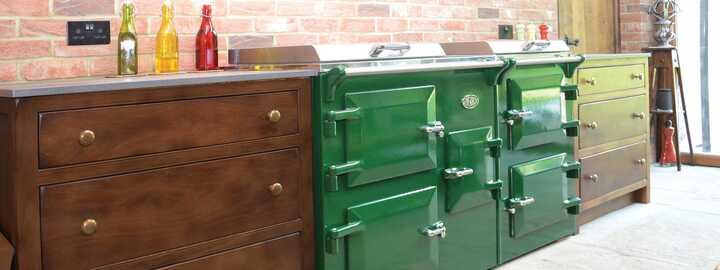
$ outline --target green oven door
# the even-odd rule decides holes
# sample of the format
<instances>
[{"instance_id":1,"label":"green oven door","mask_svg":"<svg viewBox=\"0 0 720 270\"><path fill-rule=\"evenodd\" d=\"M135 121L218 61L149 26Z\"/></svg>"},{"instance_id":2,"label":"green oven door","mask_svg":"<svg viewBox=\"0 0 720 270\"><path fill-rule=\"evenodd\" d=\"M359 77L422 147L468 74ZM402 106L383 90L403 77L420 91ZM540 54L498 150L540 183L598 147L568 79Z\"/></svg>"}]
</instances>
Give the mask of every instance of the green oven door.
<instances>
[{"instance_id":1,"label":"green oven door","mask_svg":"<svg viewBox=\"0 0 720 270\"><path fill-rule=\"evenodd\" d=\"M506 203L508 209L511 214L511 237L518 238L567 219L569 214L576 214L580 199L569 195L567 177L576 178L579 174L579 163L566 161L567 155L564 153L512 166L510 170L510 197Z\"/></svg>"},{"instance_id":2,"label":"green oven door","mask_svg":"<svg viewBox=\"0 0 720 270\"><path fill-rule=\"evenodd\" d=\"M549 134L562 128L564 119L563 94L561 90L561 77L553 76L543 76L539 77L529 77L513 79L508 80L508 110L504 112L504 117L510 129L510 145L512 150L518 150L540 145L547 143Z\"/></svg>"},{"instance_id":3,"label":"green oven door","mask_svg":"<svg viewBox=\"0 0 720 270\"><path fill-rule=\"evenodd\" d=\"M495 179L494 162L499 152L502 141L498 139L493 139L492 129L488 127L479 128L452 132L448 134L446 151L448 168L444 169L444 178L447 183L446 212L453 213L496 202L491 192L500 188L501 182Z\"/></svg>"},{"instance_id":4,"label":"green oven door","mask_svg":"<svg viewBox=\"0 0 720 270\"><path fill-rule=\"evenodd\" d=\"M435 86L416 87L358 92L351 92L345 95L346 110L340 111L329 111L327 119L334 122L345 119L345 133L344 147L346 151L346 163L329 166L327 175L330 192L340 189L339 176L346 175L346 187L354 187L437 168L437 137L444 136L444 126L436 120Z\"/></svg>"},{"instance_id":5,"label":"green oven door","mask_svg":"<svg viewBox=\"0 0 720 270\"><path fill-rule=\"evenodd\" d=\"M445 237L446 233L444 223L438 220L438 207L436 187L429 187L424 189L351 207L347 211L347 224L329 230L328 239L331 252L346 252L347 270L377 270L382 269L405 270L435 270L439 268L439 240Z\"/></svg>"}]
</instances>

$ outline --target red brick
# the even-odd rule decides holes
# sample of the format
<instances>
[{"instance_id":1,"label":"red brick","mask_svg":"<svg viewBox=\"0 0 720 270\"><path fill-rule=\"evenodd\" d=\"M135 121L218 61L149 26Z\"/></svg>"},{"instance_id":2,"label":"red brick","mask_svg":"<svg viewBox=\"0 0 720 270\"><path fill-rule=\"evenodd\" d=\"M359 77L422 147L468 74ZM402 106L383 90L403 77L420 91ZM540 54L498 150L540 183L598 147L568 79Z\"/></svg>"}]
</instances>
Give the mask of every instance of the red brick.
<instances>
[{"instance_id":1,"label":"red brick","mask_svg":"<svg viewBox=\"0 0 720 270\"><path fill-rule=\"evenodd\" d=\"M0 40L0 59L21 59L43 57L51 55L51 45L50 41L33 40L29 41L23 40Z\"/></svg>"},{"instance_id":2,"label":"red brick","mask_svg":"<svg viewBox=\"0 0 720 270\"><path fill-rule=\"evenodd\" d=\"M195 70L196 62L195 54L194 52L190 53L182 53L182 51L179 55L179 62L180 70L187 71Z\"/></svg>"},{"instance_id":3,"label":"red brick","mask_svg":"<svg viewBox=\"0 0 720 270\"><path fill-rule=\"evenodd\" d=\"M114 15L114 6L115 8L114 0L53 0L53 12L55 15L74 16L101 15Z\"/></svg>"},{"instance_id":4,"label":"red brick","mask_svg":"<svg viewBox=\"0 0 720 270\"><path fill-rule=\"evenodd\" d=\"M80 46L68 46L66 41L53 41L54 52L54 56L59 57L71 57L94 56L108 56L117 54L117 44L115 40L113 40L110 45L102 45Z\"/></svg>"},{"instance_id":5,"label":"red brick","mask_svg":"<svg viewBox=\"0 0 720 270\"><path fill-rule=\"evenodd\" d=\"M365 17L386 17L390 16L390 9L388 5L382 4L360 4L358 7L358 16Z\"/></svg>"},{"instance_id":6,"label":"red brick","mask_svg":"<svg viewBox=\"0 0 720 270\"><path fill-rule=\"evenodd\" d=\"M321 15L323 11L322 3L318 2L310 1L282 1L277 3L277 15L282 16L304 16Z\"/></svg>"},{"instance_id":7,"label":"red brick","mask_svg":"<svg viewBox=\"0 0 720 270\"><path fill-rule=\"evenodd\" d=\"M85 60L83 59L50 59L46 60L38 60L23 64L20 69L20 75L23 80L41 80L65 78L80 77L87 76L88 72Z\"/></svg>"},{"instance_id":8,"label":"red brick","mask_svg":"<svg viewBox=\"0 0 720 270\"><path fill-rule=\"evenodd\" d=\"M198 32L201 20L201 18L193 16L194 17L183 16L181 17L179 16L174 18L173 23L178 34L195 34ZM161 26L162 22L160 17L151 17L149 25L150 30L150 34L156 34L159 30Z\"/></svg>"},{"instance_id":9,"label":"red brick","mask_svg":"<svg viewBox=\"0 0 720 270\"><path fill-rule=\"evenodd\" d=\"M303 30L309 32L334 32L338 30L339 21L335 19L314 18L310 19L301 19L300 25L301 24Z\"/></svg>"},{"instance_id":10,"label":"red brick","mask_svg":"<svg viewBox=\"0 0 720 270\"><path fill-rule=\"evenodd\" d=\"M421 33L400 33L396 34L393 34L392 39L393 42L422 42L423 40L423 34Z\"/></svg>"},{"instance_id":11,"label":"red brick","mask_svg":"<svg viewBox=\"0 0 720 270\"><path fill-rule=\"evenodd\" d=\"M100 57L88 59L89 65L89 74L92 76L102 76L113 75L117 74L117 56L108 56L104 57Z\"/></svg>"},{"instance_id":12,"label":"red brick","mask_svg":"<svg viewBox=\"0 0 720 270\"><path fill-rule=\"evenodd\" d=\"M188 0L175 0L175 13L178 15L190 15L199 16L202 11L202 3L208 1ZM226 0L213 0L212 13L212 17L218 17L226 15L227 11L227 5ZM157 6L156 13L159 15L161 11L160 9L161 7L162 1L155 1Z\"/></svg>"},{"instance_id":13,"label":"red brick","mask_svg":"<svg viewBox=\"0 0 720 270\"><path fill-rule=\"evenodd\" d=\"M355 36L354 34L342 33L332 33L334 34L320 35L319 38L319 44L347 44L355 42Z\"/></svg>"},{"instance_id":14,"label":"red brick","mask_svg":"<svg viewBox=\"0 0 720 270\"><path fill-rule=\"evenodd\" d=\"M244 35L240 36L229 36L228 47L235 49L247 48L268 47L274 45L274 37L270 35Z\"/></svg>"},{"instance_id":15,"label":"red brick","mask_svg":"<svg viewBox=\"0 0 720 270\"><path fill-rule=\"evenodd\" d=\"M324 5L323 15L329 17L351 17L356 15L355 5L351 3L343 3L325 2Z\"/></svg>"},{"instance_id":16,"label":"red brick","mask_svg":"<svg viewBox=\"0 0 720 270\"><path fill-rule=\"evenodd\" d=\"M399 32L406 31L408 28L408 24L407 20L403 19L383 19L378 21L378 31L381 32Z\"/></svg>"},{"instance_id":17,"label":"red brick","mask_svg":"<svg viewBox=\"0 0 720 270\"><path fill-rule=\"evenodd\" d=\"M422 16L422 7L417 5L394 5L392 6L391 7L391 16L396 17L407 17L414 18Z\"/></svg>"},{"instance_id":18,"label":"red brick","mask_svg":"<svg viewBox=\"0 0 720 270\"><path fill-rule=\"evenodd\" d=\"M456 19L475 19L477 18L476 13L476 9L471 7L456 7L452 9L452 17Z\"/></svg>"},{"instance_id":19,"label":"red brick","mask_svg":"<svg viewBox=\"0 0 720 270\"><path fill-rule=\"evenodd\" d=\"M313 34L281 34L276 37L276 46L289 46L298 45L313 44L317 44L319 40L317 35Z\"/></svg>"},{"instance_id":20,"label":"red brick","mask_svg":"<svg viewBox=\"0 0 720 270\"><path fill-rule=\"evenodd\" d=\"M494 7L498 6L497 1L498 0L465 0L465 6L484 7Z\"/></svg>"},{"instance_id":21,"label":"red brick","mask_svg":"<svg viewBox=\"0 0 720 270\"><path fill-rule=\"evenodd\" d=\"M194 53L196 49L196 38L193 36L182 36L178 38L179 42L179 51L182 52L192 52Z\"/></svg>"},{"instance_id":22,"label":"red brick","mask_svg":"<svg viewBox=\"0 0 720 270\"><path fill-rule=\"evenodd\" d=\"M156 44L154 35L142 35L138 37L138 51L142 54L153 54L155 50Z\"/></svg>"},{"instance_id":23,"label":"red brick","mask_svg":"<svg viewBox=\"0 0 720 270\"><path fill-rule=\"evenodd\" d=\"M439 4L444 5L463 5L465 0L439 0Z\"/></svg>"},{"instance_id":24,"label":"red brick","mask_svg":"<svg viewBox=\"0 0 720 270\"><path fill-rule=\"evenodd\" d=\"M451 31L464 31L466 27L466 25L464 21L444 21L440 23L440 25L442 30Z\"/></svg>"},{"instance_id":25,"label":"red brick","mask_svg":"<svg viewBox=\"0 0 720 270\"><path fill-rule=\"evenodd\" d=\"M21 19L20 22L20 36L26 37L39 36L65 36L67 31L67 24L66 20L33 20ZM112 26L110 27L114 30Z\"/></svg>"},{"instance_id":26,"label":"red brick","mask_svg":"<svg viewBox=\"0 0 720 270\"><path fill-rule=\"evenodd\" d=\"M297 20L290 18L257 18L255 21L255 29L257 32L274 33L289 32L293 32L297 31L298 27Z\"/></svg>"},{"instance_id":27,"label":"red brick","mask_svg":"<svg viewBox=\"0 0 720 270\"><path fill-rule=\"evenodd\" d=\"M216 30L218 34L243 33L245 33L253 31L253 23L252 19L244 18L232 18L221 17L217 18L213 18L213 25Z\"/></svg>"},{"instance_id":28,"label":"red brick","mask_svg":"<svg viewBox=\"0 0 720 270\"><path fill-rule=\"evenodd\" d=\"M0 0L0 16L45 16L49 14L49 0Z\"/></svg>"},{"instance_id":29,"label":"red brick","mask_svg":"<svg viewBox=\"0 0 720 270\"><path fill-rule=\"evenodd\" d=\"M452 33L452 36L453 42L461 42L474 41L478 40L477 36L478 35L474 33L462 32L454 32L456 33Z\"/></svg>"},{"instance_id":30,"label":"red brick","mask_svg":"<svg viewBox=\"0 0 720 270\"><path fill-rule=\"evenodd\" d=\"M17 24L15 20L0 20L0 38L4 38L15 37L16 35L16 26Z\"/></svg>"},{"instance_id":31,"label":"red brick","mask_svg":"<svg viewBox=\"0 0 720 270\"><path fill-rule=\"evenodd\" d=\"M16 63L0 63L0 81L13 81L17 80L17 68Z\"/></svg>"},{"instance_id":32,"label":"red brick","mask_svg":"<svg viewBox=\"0 0 720 270\"><path fill-rule=\"evenodd\" d=\"M409 23L409 30L414 31L433 31L438 30L440 29L439 22L440 21L434 20L410 20Z\"/></svg>"},{"instance_id":33,"label":"red brick","mask_svg":"<svg viewBox=\"0 0 720 270\"><path fill-rule=\"evenodd\" d=\"M274 1L256 1L234 0L229 0L229 14L232 15L258 16L265 15L273 15L275 10L275 5Z\"/></svg>"},{"instance_id":34,"label":"red brick","mask_svg":"<svg viewBox=\"0 0 720 270\"><path fill-rule=\"evenodd\" d=\"M422 15L423 17L434 18L451 18L453 15L452 10L450 7L442 6L426 6L422 8Z\"/></svg>"},{"instance_id":35,"label":"red brick","mask_svg":"<svg viewBox=\"0 0 720 270\"><path fill-rule=\"evenodd\" d=\"M423 37L423 41L428 42L452 42L452 34L450 33L446 33L432 32L430 33L424 33Z\"/></svg>"},{"instance_id":36,"label":"red brick","mask_svg":"<svg viewBox=\"0 0 720 270\"><path fill-rule=\"evenodd\" d=\"M498 23L496 21L488 20L485 20L481 21L473 21L469 23L468 24L468 31L473 32L493 32L497 31L497 27Z\"/></svg>"},{"instance_id":37,"label":"red brick","mask_svg":"<svg viewBox=\"0 0 720 270\"><path fill-rule=\"evenodd\" d=\"M433 4L437 4L438 2L438 0L408 0L409 3L422 4L428 4L432 5Z\"/></svg>"},{"instance_id":38,"label":"red brick","mask_svg":"<svg viewBox=\"0 0 720 270\"><path fill-rule=\"evenodd\" d=\"M391 35L387 34L371 34L367 35L360 35L356 36L356 38L355 42L358 43L389 43L391 40Z\"/></svg>"},{"instance_id":39,"label":"red brick","mask_svg":"<svg viewBox=\"0 0 720 270\"><path fill-rule=\"evenodd\" d=\"M340 27L340 31L345 32L375 32L375 19L342 19Z\"/></svg>"}]
</instances>

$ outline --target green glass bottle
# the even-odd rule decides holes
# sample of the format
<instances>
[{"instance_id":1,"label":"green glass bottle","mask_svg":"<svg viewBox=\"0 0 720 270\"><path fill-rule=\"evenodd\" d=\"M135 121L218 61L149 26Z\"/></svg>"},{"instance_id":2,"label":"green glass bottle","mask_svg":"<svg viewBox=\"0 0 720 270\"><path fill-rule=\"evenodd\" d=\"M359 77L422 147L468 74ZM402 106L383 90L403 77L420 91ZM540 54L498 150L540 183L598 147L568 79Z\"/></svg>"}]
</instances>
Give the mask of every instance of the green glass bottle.
<instances>
[{"instance_id":1,"label":"green glass bottle","mask_svg":"<svg viewBox=\"0 0 720 270\"><path fill-rule=\"evenodd\" d=\"M138 45L134 20L134 5L129 1L124 1L122 5L122 22L118 39L118 75L134 75L138 73Z\"/></svg>"},{"instance_id":2,"label":"green glass bottle","mask_svg":"<svg viewBox=\"0 0 720 270\"><path fill-rule=\"evenodd\" d=\"M173 21L174 14L173 1L171 0L164 0L162 7L162 20L161 25L156 37L155 66L156 73L162 73L175 72L179 71L178 36Z\"/></svg>"}]
</instances>

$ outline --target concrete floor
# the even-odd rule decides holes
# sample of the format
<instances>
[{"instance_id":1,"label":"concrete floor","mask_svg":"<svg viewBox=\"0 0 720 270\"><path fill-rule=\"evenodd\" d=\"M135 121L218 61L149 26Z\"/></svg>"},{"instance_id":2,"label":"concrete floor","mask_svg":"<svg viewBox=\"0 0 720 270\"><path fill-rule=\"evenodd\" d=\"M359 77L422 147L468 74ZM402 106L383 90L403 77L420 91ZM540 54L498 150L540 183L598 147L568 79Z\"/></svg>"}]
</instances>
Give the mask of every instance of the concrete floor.
<instances>
[{"instance_id":1,"label":"concrete floor","mask_svg":"<svg viewBox=\"0 0 720 270\"><path fill-rule=\"evenodd\" d=\"M513 261L497 269L504 270L533 270L537 269L558 270L570 269L615 270L635 269L670 270L693 269L714 270L720 263L720 168L696 167L686 166L680 174L673 168L654 168L652 178L652 203L646 205L636 204L620 210L582 226L579 235L565 239Z\"/></svg>"}]
</instances>

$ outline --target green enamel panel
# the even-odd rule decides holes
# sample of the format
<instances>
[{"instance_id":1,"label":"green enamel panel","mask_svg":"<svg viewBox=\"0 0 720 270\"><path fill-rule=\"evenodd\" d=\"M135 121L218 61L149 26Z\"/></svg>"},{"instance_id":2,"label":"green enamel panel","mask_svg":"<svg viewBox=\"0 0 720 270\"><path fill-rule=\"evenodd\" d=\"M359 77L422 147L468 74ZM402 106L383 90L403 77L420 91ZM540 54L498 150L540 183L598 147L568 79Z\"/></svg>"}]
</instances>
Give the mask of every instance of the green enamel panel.
<instances>
[{"instance_id":1,"label":"green enamel panel","mask_svg":"<svg viewBox=\"0 0 720 270\"><path fill-rule=\"evenodd\" d=\"M359 221L363 229L347 236L347 264L349 270L370 270L385 269L391 265L392 269L405 270L434 270L439 269L439 237L429 237L419 234L422 229L438 221L436 188L432 187L404 194L348 208L348 225Z\"/></svg>"},{"instance_id":2,"label":"green enamel panel","mask_svg":"<svg viewBox=\"0 0 720 270\"><path fill-rule=\"evenodd\" d=\"M528 113L515 121L511 127L512 133L511 147L518 150L543 144L548 142L546 137L547 133L561 129L562 125L563 99L563 93L561 90L562 77L556 76L542 76L538 77L528 77L508 80L508 99L509 110Z\"/></svg>"},{"instance_id":3,"label":"green enamel panel","mask_svg":"<svg viewBox=\"0 0 720 270\"><path fill-rule=\"evenodd\" d=\"M520 237L548 226L567 219L568 215L564 203L568 196L567 185L563 166L567 154L564 153L517 165L511 168L510 189L511 196L510 200L511 208L513 200L534 199L533 203L526 206L518 206L511 222L511 237Z\"/></svg>"},{"instance_id":4,"label":"green enamel panel","mask_svg":"<svg viewBox=\"0 0 720 270\"><path fill-rule=\"evenodd\" d=\"M466 169L472 169L474 173L455 179L447 179L446 211L451 212L458 212L471 208L487 204L495 203L491 191L499 188L494 173L494 159L492 156L493 147L498 146L500 144L492 145L487 142L493 140L490 126L481 128L452 132L448 135L447 154L447 164L448 168Z\"/></svg>"},{"instance_id":5,"label":"green enamel panel","mask_svg":"<svg viewBox=\"0 0 720 270\"><path fill-rule=\"evenodd\" d=\"M421 128L436 120L435 86L421 86L416 87L369 91L355 92L346 95L346 103L349 108L359 108L359 119L347 121L345 134L346 138L347 161L360 161L360 169L348 174L347 181L347 186L352 187L380 181L400 176L437 168L437 136L423 131Z\"/></svg>"},{"instance_id":6,"label":"green enamel panel","mask_svg":"<svg viewBox=\"0 0 720 270\"><path fill-rule=\"evenodd\" d=\"M645 87L647 79L644 65L627 65L623 66L600 67L588 68L580 68L578 71L578 77L579 95L585 95L596 94L616 91L621 90Z\"/></svg>"}]
</instances>

